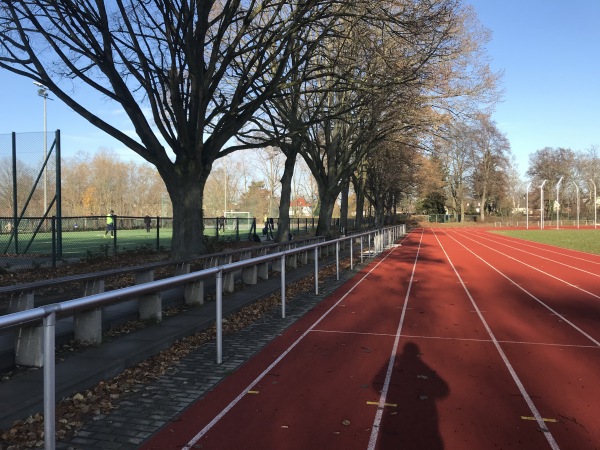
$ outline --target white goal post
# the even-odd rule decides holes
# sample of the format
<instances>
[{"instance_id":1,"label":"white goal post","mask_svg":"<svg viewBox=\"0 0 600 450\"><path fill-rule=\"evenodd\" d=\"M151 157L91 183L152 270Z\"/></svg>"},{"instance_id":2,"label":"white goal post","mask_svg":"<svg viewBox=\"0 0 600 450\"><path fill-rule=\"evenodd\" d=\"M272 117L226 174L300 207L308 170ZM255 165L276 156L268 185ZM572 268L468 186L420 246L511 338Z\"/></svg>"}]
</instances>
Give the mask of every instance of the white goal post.
<instances>
[{"instance_id":1,"label":"white goal post","mask_svg":"<svg viewBox=\"0 0 600 450\"><path fill-rule=\"evenodd\" d=\"M251 227L252 223L252 218L250 212L233 211L225 211L225 216L226 222L225 227L230 230L235 229L236 225L236 220L226 220L229 219L239 219L239 231L249 231Z\"/></svg>"}]
</instances>

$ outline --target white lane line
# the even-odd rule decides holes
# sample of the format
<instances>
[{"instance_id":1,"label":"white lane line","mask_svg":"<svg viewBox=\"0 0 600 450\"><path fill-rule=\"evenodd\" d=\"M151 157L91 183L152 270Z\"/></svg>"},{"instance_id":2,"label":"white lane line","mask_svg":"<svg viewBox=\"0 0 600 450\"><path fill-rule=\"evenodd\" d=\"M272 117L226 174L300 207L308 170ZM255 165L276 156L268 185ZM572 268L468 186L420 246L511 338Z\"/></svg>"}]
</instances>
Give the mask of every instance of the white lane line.
<instances>
[{"instance_id":1,"label":"white lane line","mask_svg":"<svg viewBox=\"0 0 600 450\"><path fill-rule=\"evenodd\" d=\"M397 352L403 324L405 318L407 305L413 282L418 260L423 237L423 230L422 232L414 262L412 271L406 294L402 311L389 361L386 374L385 379L374 420L368 445L368 450L374 450L375 448L379 433L383 413L385 406L393 368Z\"/></svg>"},{"instance_id":2,"label":"white lane line","mask_svg":"<svg viewBox=\"0 0 600 450\"><path fill-rule=\"evenodd\" d=\"M498 342L503 343L517 345L530 345L539 346L556 347L579 348L586 349L586 348L598 350L599 346L593 345L567 344L539 342L522 341L504 340L498 340ZM488 343L493 342L489 339L473 338L442 337L444 336L432 336L414 335L402 334L401 338L420 339L444 340Z\"/></svg>"},{"instance_id":3,"label":"white lane line","mask_svg":"<svg viewBox=\"0 0 600 450\"><path fill-rule=\"evenodd\" d=\"M482 314L478 313L479 317L487 332L510 373L521 394L528 406L540 429L543 433L552 449L557 450L559 447L551 433L546 427L544 420L526 390L499 343ZM458 279L462 280L460 275L442 244L435 233L434 234L440 246ZM469 298L473 306L476 310L480 310L470 293L467 287L463 284L463 289Z\"/></svg>"},{"instance_id":4,"label":"white lane line","mask_svg":"<svg viewBox=\"0 0 600 450\"><path fill-rule=\"evenodd\" d=\"M388 252L333 305L308 329L295 341L253 381L248 386L242 390L238 396L234 399L216 416L183 447L182 450L191 450L198 440L199 440L228 413L240 400L246 396L248 391L250 391L280 362L326 317L352 292L381 264L399 247L395 247Z\"/></svg>"},{"instance_id":5,"label":"white lane line","mask_svg":"<svg viewBox=\"0 0 600 450\"><path fill-rule=\"evenodd\" d=\"M600 347L600 342L591 336L571 321L538 298L513 280L508 276L491 264L455 238L451 236L447 236L453 240L485 264L507 280L512 284L532 298L534 300L547 309L552 313L561 318L561 320L568 324L596 345Z\"/></svg>"},{"instance_id":6,"label":"white lane line","mask_svg":"<svg viewBox=\"0 0 600 450\"><path fill-rule=\"evenodd\" d=\"M537 243L538 245L534 242L519 238L504 235L486 231L475 234L481 236L485 235L487 236L491 235L500 238L497 240L509 241L515 243L519 243L520 246L525 247L530 247L537 250L568 257L569 258L583 261L592 264L596 264L600 265L600 261L598 261L599 255L579 250L574 250L564 249L560 247L553 246L549 244ZM580 257L574 255L573 252L578 253L594 258L593 260ZM552 250L548 247L565 250L564 251Z\"/></svg>"},{"instance_id":7,"label":"white lane line","mask_svg":"<svg viewBox=\"0 0 600 450\"><path fill-rule=\"evenodd\" d=\"M600 273L592 272L586 270L569 264L558 261L554 259L529 252L521 248L509 245L504 243L497 240L487 238L483 236L477 236L481 238L480 239L492 242L493 244L500 245L504 246L516 251L528 254L528 255L544 260L581 272L594 277L600 277ZM457 234L480 244L481 245L485 245L478 241L471 237L467 237L466 233L455 233ZM570 256L561 253L555 252L557 254L564 257L568 257ZM600 262L596 263L600 265Z\"/></svg>"},{"instance_id":8,"label":"white lane line","mask_svg":"<svg viewBox=\"0 0 600 450\"><path fill-rule=\"evenodd\" d=\"M569 282L565 280L550 274L534 266L528 264L518 259L477 241L474 240L463 235L462 237L466 239L470 240L482 246L507 258L517 262L531 269L541 273L560 282L565 284L589 295L597 299L600 299L600 295L595 294ZM449 235L447 236L459 243L461 245L466 248L466 247L452 236Z\"/></svg>"}]
</instances>

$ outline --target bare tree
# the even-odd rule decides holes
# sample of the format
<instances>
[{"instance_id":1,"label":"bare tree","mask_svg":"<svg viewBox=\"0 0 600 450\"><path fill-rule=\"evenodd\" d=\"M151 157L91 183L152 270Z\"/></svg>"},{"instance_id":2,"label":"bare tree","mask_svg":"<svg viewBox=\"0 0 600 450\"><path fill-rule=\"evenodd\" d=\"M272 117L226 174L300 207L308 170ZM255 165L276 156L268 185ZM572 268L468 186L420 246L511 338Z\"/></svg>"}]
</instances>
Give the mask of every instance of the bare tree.
<instances>
[{"instance_id":1,"label":"bare tree","mask_svg":"<svg viewBox=\"0 0 600 450\"><path fill-rule=\"evenodd\" d=\"M174 258L202 253L203 190L214 162L237 149L226 145L268 99L287 81L295 65L304 64L320 41L319 23L326 18L338 2L329 0L259 0L250 2L205 0L118 0L107 2L26 0L22 1L2 0L0 4L0 67L46 85L54 95L91 123L123 143L157 168L164 181L173 205L174 226L172 246ZM124 111L138 136L133 138L96 113L73 85L91 88ZM300 59L290 63L290 52L301 45L305 50Z\"/></svg>"},{"instance_id":2,"label":"bare tree","mask_svg":"<svg viewBox=\"0 0 600 450\"><path fill-rule=\"evenodd\" d=\"M527 174L532 181L533 190L533 194L530 200L540 200L540 189L535 189L535 187L540 187L545 179L548 182L543 186L545 202L543 207L546 214L551 213L552 209L551 205L555 196L551 194L553 189L561 177L563 177L563 186L571 183L574 178L575 154L573 150L566 148L557 148L545 147L529 155L529 167Z\"/></svg>"},{"instance_id":3,"label":"bare tree","mask_svg":"<svg viewBox=\"0 0 600 450\"><path fill-rule=\"evenodd\" d=\"M504 134L498 130L494 121L486 114L478 114L472 125L474 144L474 161L473 190L479 199L480 207L480 220L485 220L485 211L494 209L492 205L498 204L501 192L507 190L502 188L506 185L510 151L510 143ZM491 198L496 198L496 202L489 202Z\"/></svg>"}]
</instances>

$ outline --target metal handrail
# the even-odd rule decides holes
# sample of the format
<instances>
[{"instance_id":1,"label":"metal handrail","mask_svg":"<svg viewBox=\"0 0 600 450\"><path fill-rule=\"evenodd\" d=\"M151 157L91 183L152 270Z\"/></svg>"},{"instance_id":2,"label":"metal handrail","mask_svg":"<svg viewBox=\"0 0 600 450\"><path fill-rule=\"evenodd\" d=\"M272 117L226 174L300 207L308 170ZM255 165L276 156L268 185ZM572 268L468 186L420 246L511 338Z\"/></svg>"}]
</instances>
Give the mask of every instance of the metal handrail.
<instances>
[{"instance_id":1,"label":"metal handrail","mask_svg":"<svg viewBox=\"0 0 600 450\"><path fill-rule=\"evenodd\" d=\"M285 264L286 256L314 250L315 254L315 294L318 295L318 249L324 246L336 244L336 265L337 277L339 281L339 244L347 240L351 241L360 238L361 258L362 263L364 237L368 238L369 252L371 256L371 237L373 237L373 255L382 252L387 243L394 243L405 231L405 225L399 225L342 237L328 241L320 242L275 253L256 257L181 275L75 299L0 316L0 329L26 324L42 320L43 324L44 398L44 438L46 450L55 450L55 426L56 422L55 411L55 357L56 317L58 313L72 312L95 308L142 295L154 293L214 276L216 280L216 311L215 318L216 324L217 364L222 364L222 275L246 267L281 259L281 292L282 318L285 318ZM350 246L352 269L352 246L352 242Z\"/></svg>"}]
</instances>

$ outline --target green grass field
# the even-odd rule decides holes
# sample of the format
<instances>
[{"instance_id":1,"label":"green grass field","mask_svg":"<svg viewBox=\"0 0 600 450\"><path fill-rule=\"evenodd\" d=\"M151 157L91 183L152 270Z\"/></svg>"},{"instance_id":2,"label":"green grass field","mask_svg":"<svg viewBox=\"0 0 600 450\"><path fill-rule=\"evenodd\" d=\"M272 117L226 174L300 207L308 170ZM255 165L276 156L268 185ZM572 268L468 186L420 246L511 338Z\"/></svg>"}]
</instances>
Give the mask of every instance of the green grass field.
<instances>
[{"instance_id":1,"label":"green grass field","mask_svg":"<svg viewBox=\"0 0 600 450\"><path fill-rule=\"evenodd\" d=\"M600 254L600 228L596 229L565 229L557 230L553 229L537 230L501 230L492 232L503 235L540 243L552 245L559 247L582 251L589 253Z\"/></svg>"},{"instance_id":2,"label":"green grass field","mask_svg":"<svg viewBox=\"0 0 600 450\"><path fill-rule=\"evenodd\" d=\"M105 229L99 230L89 230L63 231L62 240L62 258L79 258L88 256L113 254L114 241L109 235L105 237ZM149 248L155 250L163 249L167 250L171 248L172 228L161 228L157 237L157 231L154 227L148 234L145 229L119 229L117 233L116 246L117 252ZM52 255L52 237L50 232L39 232L31 242L32 233L19 233L18 250L19 255L48 256ZM14 240L7 234L1 234L0 239L0 253L16 253ZM230 240L236 239L236 229L231 227L224 230L219 230L219 239ZM216 237L216 231L213 227L205 229L205 235L212 238ZM246 240L248 235L248 229L239 230L239 236L240 240Z\"/></svg>"}]
</instances>

